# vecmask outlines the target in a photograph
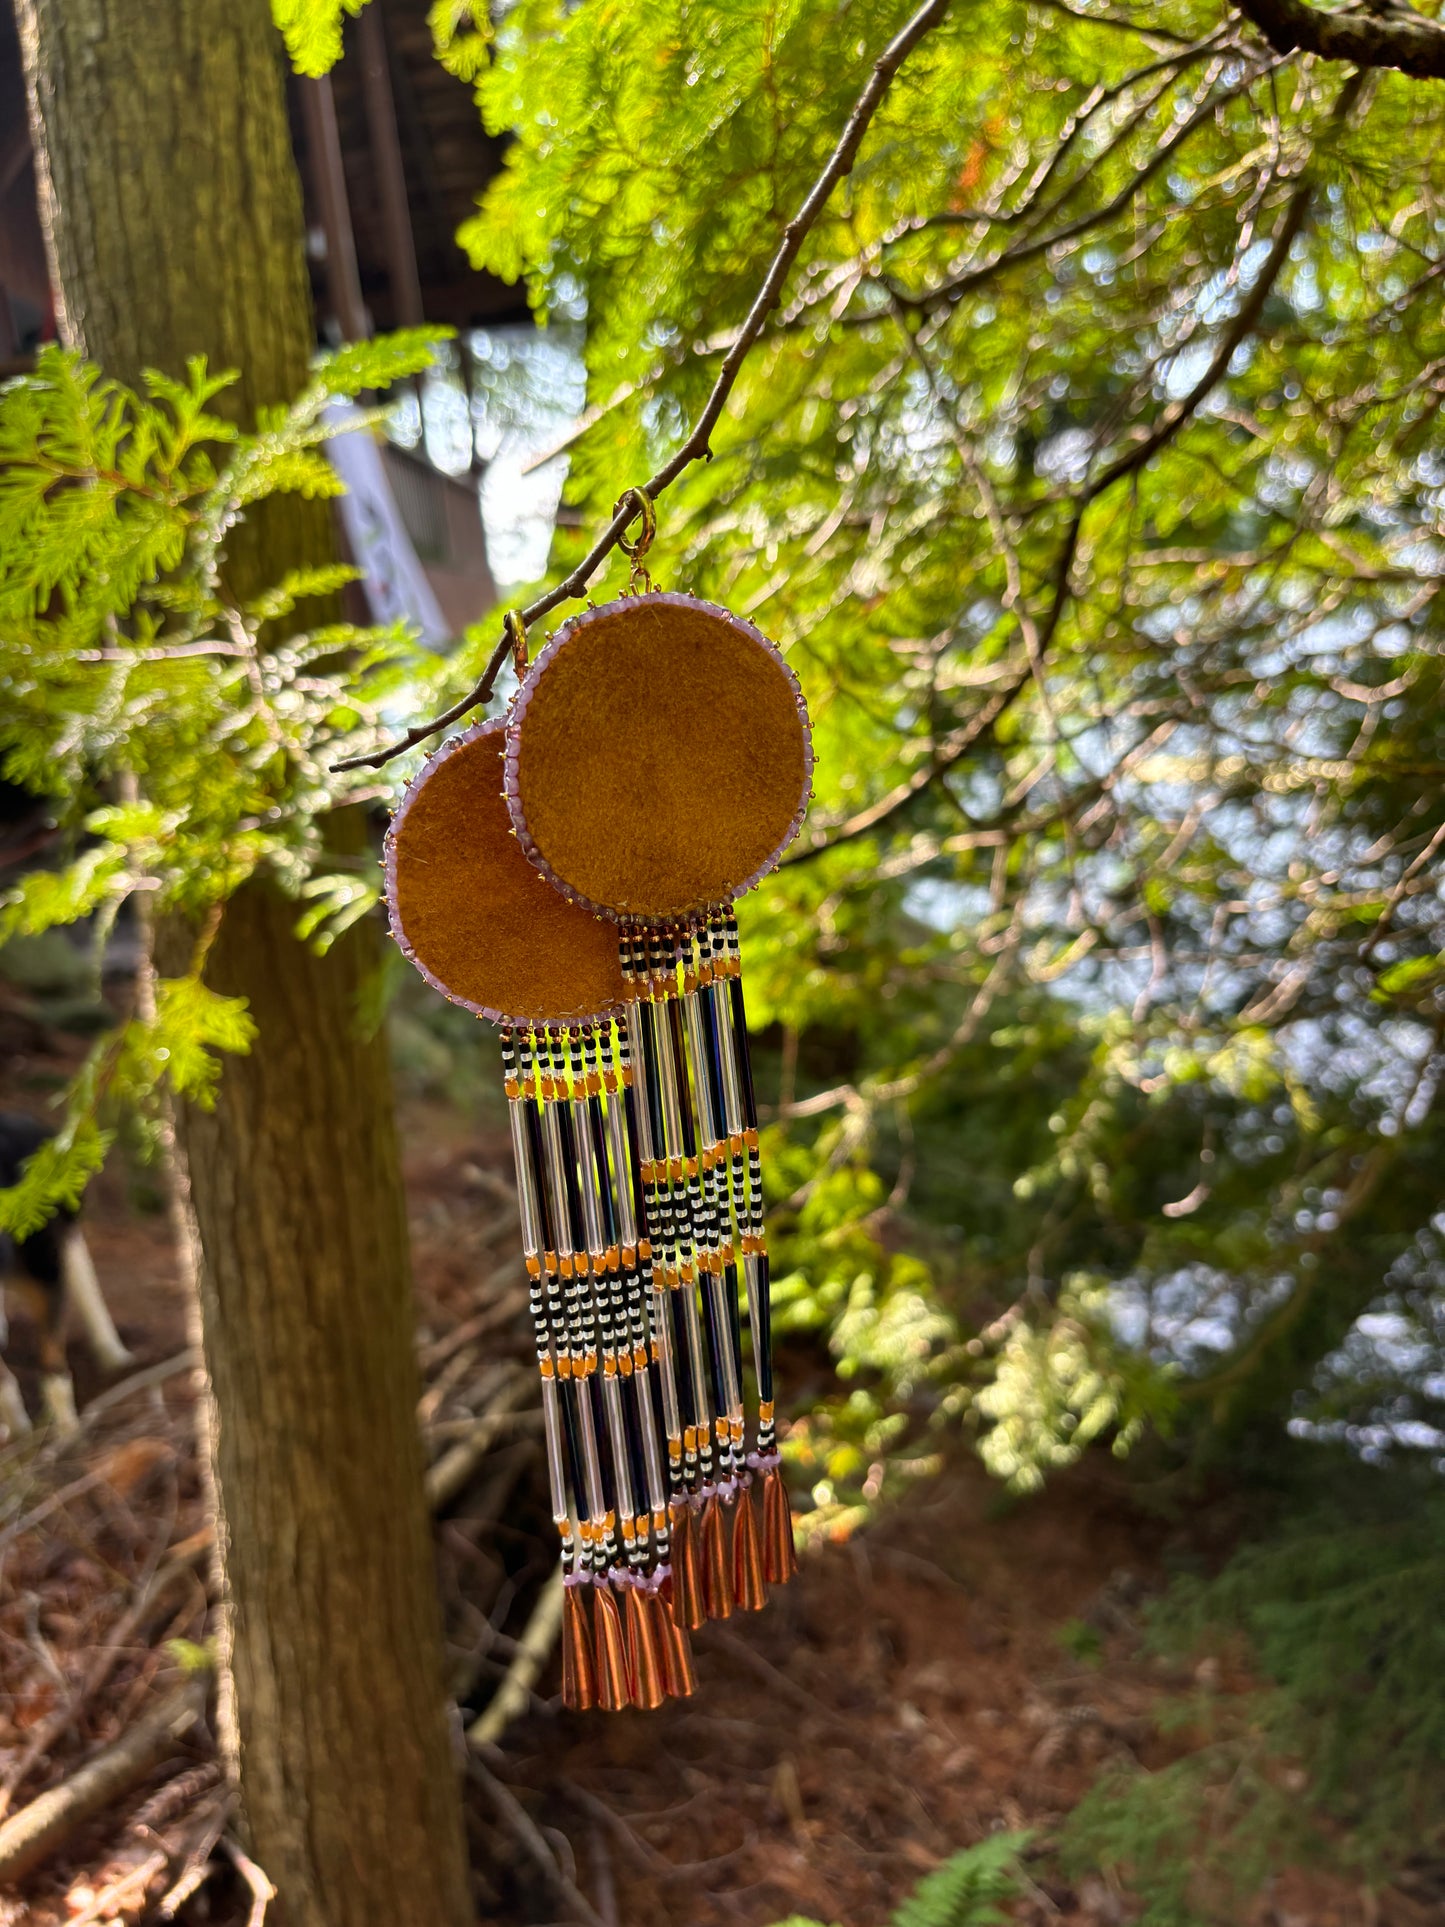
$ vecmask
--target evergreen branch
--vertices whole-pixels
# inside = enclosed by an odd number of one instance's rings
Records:
[[[1234,353],[1254,331],[1308,213],[1313,185],[1307,177],[1300,181],[1291,195],[1267,257],[1255,281],[1231,322],[1222,332],[1210,362],[1188,393],[1164,412],[1159,420],[1133,448],[1127,450],[1088,484],[1081,501],[1085,507],[1117,483],[1138,471],[1183,428],[1226,374]]]
[[[1148,433],[1086,484],[1074,500],[1068,526],[1053,570],[1049,600],[1043,622],[1036,624],[1028,614],[1020,580],[1012,578],[1008,604],[1018,618],[1029,650],[1030,664],[988,702],[969,722],[950,734],[924,766],[882,798],[783,862],[783,867],[801,864],[876,829],[903,810],[942,774],[962,760],[985,733],[1033,681],[1043,690],[1043,662],[1071,598],[1073,569],[1086,511],[1100,496],[1143,467],[1179,434],[1225,375],[1236,351],[1255,329],[1307,215],[1313,186],[1306,175],[1293,189],[1264,264],[1235,316],[1222,332],[1208,366],[1187,394],[1166,410]],[[1362,84],[1356,76],[1347,85],[1336,108],[1336,119],[1347,114]],[[995,539],[1002,545],[1002,531],[995,518]],[[915,306],[900,296],[897,309]],[[916,355],[918,344],[908,335]]]
[[[781,868],[797,866],[882,827],[936,780],[963,760],[1032,677],[1032,667],[1026,667],[992,696],[972,718],[938,742],[927,763],[877,801],[850,817],[830,833],[821,835],[808,847],[781,860]]]
[[[1390,68],[1419,79],[1445,78],[1445,27],[1395,0],[1377,0],[1362,10],[1325,12],[1301,0],[1236,0],[1237,9],[1256,26],[1270,45],[1283,55],[1305,50],[1325,60],[1348,60],[1361,69]]]
[[[893,289],[893,299],[912,312],[931,313],[950,307],[1006,271],[1037,259],[1110,223],[1127,211],[1153,178],[1172,161],[1195,132],[1212,120],[1224,105],[1248,95],[1253,86],[1280,63],[1273,62],[1251,70],[1240,82],[1218,94],[1212,92],[1170,134],[1127,182],[1107,202],[1050,231],[1005,250],[993,259],[919,294]],[[879,321],[880,312],[846,317],[843,325],[861,326]],[[1075,190],[1072,185],[1061,201]]]
[[[861,142],[907,55],[946,14],[949,0],[926,0],[878,58],[829,159],[783,234],[748,316],[727,353],[709,396],[684,443],[639,492],[654,502],[693,462],[712,459],[710,440],[749,353],[765,328],[803,244],[839,182],[851,173]],[[379,767],[457,721],[490,698],[498,675],[511,653],[511,638],[505,628],[480,678],[462,698],[433,720],[413,727],[393,743],[369,754],[346,759],[333,766],[338,772],[359,767]],[[529,626],[566,601],[578,598],[638,515],[637,490],[628,490],[604,532],[575,570],[519,613],[523,626]]]
[[[1155,23],[1136,20],[1126,15],[1081,6],[1077,7],[1066,4],[1066,0],[1031,0],[1031,4],[1043,10],[1057,14],[1088,26],[1109,28],[1134,34],[1153,42],[1187,45],[1187,36],[1169,30]]]

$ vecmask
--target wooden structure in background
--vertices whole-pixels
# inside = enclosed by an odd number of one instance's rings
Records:
[[[320,337],[334,342],[424,321],[458,328],[462,376],[470,392],[466,329],[530,319],[522,292],[471,268],[454,237],[500,164],[504,143],[486,134],[470,87],[446,72],[434,58],[426,0],[372,0],[346,28],[344,57],[322,81],[289,78],[291,133],[304,185],[307,258]],[[55,333],[36,188],[17,27],[12,0],[0,0],[0,377],[27,369],[36,347]],[[495,600],[477,504],[478,465],[458,478],[433,467],[423,453],[387,449],[384,454],[403,517],[449,619],[474,621]]]

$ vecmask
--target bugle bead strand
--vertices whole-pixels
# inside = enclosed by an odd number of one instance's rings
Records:
[[[685,1478],[690,1490],[709,1487],[713,1479],[711,1425],[706,1392],[706,1372],[694,1293],[681,1290],[682,1254],[691,1247],[686,1227],[677,1225],[678,1212],[686,1213],[686,1194],[674,1189],[670,1175],[673,1164],[682,1164],[678,1139],[668,1140],[676,1119],[675,1091],[670,1104],[661,1066],[659,1040],[664,1031],[658,1008],[658,988],[650,972],[646,937],[638,935],[632,948],[639,996],[636,1008],[641,1059],[648,1096],[648,1117],[651,1134],[651,1163],[644,1166],[644,1177],[652,1176],[647,1195],[649,1221],[659,1230],[663,1257],[660,1274],[674,1305],[673,1337],[681,1335],[682,1347],[674,1346],[674,1357],[678,1360],[680,1389],[691,1395],[683,1407],[688,1416],[683,1428]],[[654,1250],[654,1277],[659,1268]]]
[[[615,1170],[630,1173],[630,1187],[619,1174],[618,1195],[630,1194],[636,1231],[638,1296],[635,1337],[646,1344],[661,1396],[661,1422],[666,1445],[668,1493],[672,1494],[681,1488],[683,1473],[682,1429],[665,1302],[653,1277],[650,1241],[639,1168],[636,1120],[636,1105],[627,1016],[623,1011],[617,1020],[617,1088],[608,1087],[608,1123],[613,1135]]]
[[[730,1358],[731,1335],[714,1280],[721,1272],[716,1219],[702,1185],[694,1101],[689,1079],[689,1056],[676,972],[679,944],[675,936],[659,942],[659,980],[664,988],[660,1022],[665,1024],[666,1045],[664,1073],[672,1079],[689,1213],[693,1228],[693,1265],[681,1272],[683,1290],[700,1292],[712,1398],[711,1424],[717,1450],[719,1479],[726,1485],[734,1479],[733,1444],[729,1423],[730,1385],[737,1374]]]
[[[537,1033],[536,1050],[546,1188],[557,1246],[572,1383],[569,1404],[587,1514],[585,1537],[590,1543],[594,1571],[603,1573],[616,1557],[598,1446],[594,1404],[589,1380],[595,1365],[595,1345],[590,1345],[580,1286],[573,1214],[574,1183],[569,1185],[562,1128],[566,1093],[565,1062],[559,1062],[556,1032]]]
[[[587,1380],[584,1392],[588,1400],[597,1451],[604,1506],[604,1539],[608,1567],[615,1566],[621,1557],[617,1542],[621,1506],[612,1450],[616,1438],[609,1413],[605,1374],[601,1371],[602,1349],[601,1308],[598,1303],[590,1250],[583,1177],[573,1119],[573,1085],[567,1071],[566,1034],[557,1030],[552,1037],[557,1116],[572,1227],[577,1302],[585,1349]]]
[[[539,1099],[536,1041],[531,1033],[523,1033],[519,1055],[521,1124],[526,1141],[527,1157],[541,1246],[541,1261],[547,1323],[553,1360],[558,1377],[570,1380],[572,1368],[552,1200],[549,1192]]]
[[[539,1199],[540,1177],[533,1160],[533,1147],[527,1131],[526,1108],[531,1101],[525,1096],[517,1046],[511,1029],[502,1031],[501,1046],[529,1288],[529,1299],[542,1391],[546,1453],[552,1513],[561,1543],[564,1571],[569,1574],[574,1570],[577,1553],[573,1524],[573,1505],[565,1467],[553,1335],[549,1329],[542,1277],[544,1238]]]
[[[729,1186],[741,1250],[743,1278],[753,1338],[754,1367],[759,1389],[758,1452],[774,1451],[774,1410],[772,1385],[770,1311],[760,1153],[755,1096],[740,979],[740,955],[735,920],[729,912],[712,920],[709,933],[713,967],[713,1014],[729,1109]]]
[[[695,1249],[690,1198],[686,1186],[687,1163],[682,1104],[673,1052],[668,997],[676,995],[675,966],[669,971],[666,952],[660,938],[647,943],[652,962],[648,980],[651,1004],[644,1008],[644,1031],[657,1055],[664,1122],[667,1137],[668,1201],[675,1225],[680,1217],[683,1227],[677,1241],[677,1281],[693,1391],[693,1423],[702,1492],[714,1487],[713,1445],[715,1418],[709,1388],[714,1382],[715,1358],[705,1341],[698,1308]]]
[[[632,1489],[638,1504],[638,1536],[644,1539],[649,1528],[659,1556],[664,1558],[667,1532],[666,1493],[652,1383],[654,1367],[648,1344],[643,1289],[636,1264],[623,1265],[613,1219],[613,1248],[618,1251],[617,1261],[608,1263],[607,1279],[618,1369],[623,1382],[622,1393],[633,1472]],[[599,1105],[592,1119],[594,1157],[605,1181],[607,1174],[607,1139]]]
[[[629,932],[622,933],[622,971],[632,997],[619,1025],[624,1104],[636,1188],[634,1193],[639,1221],[639,1261],[649,1289],[653,1352],[658,1361],[668,1446],[670,1490],[693,1487],[698,1473],[695,1429],[683,1421],[686,1397],[685,1370],[674,1342],[663,1199],[655,1181],[657,1157],[654,1129],[660,1129],[661,1107],[641,1046],[643,1028],[639,985]],[[632,1054],[632,1040],[638,1042],[635,1059]]]
[[[748,1229],[747,1174],[747,1150],[741,1085],[728,991],[728,960],[725,932],[719,920],[715,920],[709,930],[712,953],[712,977],[708,993],[721,1080],[727,1152],[727,1179],[732,1209],[740,1238]]]
[[[639,1258],[631,1157],[628,1150],[621,1087],[612,1054],[611,1027],[605,1026],[585,1037],[589,1110],[601,1194],[608,1210],[611,1245],[617,1249],[617,1264],[614,1274],[614,1318],[618,1325],[619,1367],[631,1386],[642,1456],[642,1485],[647,1496],[652,1537],[657,1558],[666,1559],[668,1530],[662,1445],[652,1387],[657,1362],[648,1340],[646,1292]]]
[[[598,1333],[602,1381],[602,1403],[610,1455],[618,1526],[627,1563],[634,1568],[645,1558],[645,1543],[639,1546],[631,1440],[621,1401],[619,1346],[626,1343],[625,1329],[619,1332],[620,1284],[610,1184],[604,1156],[599,1170],[592,1109],[595,1093],[590,1089],[586,1058],[589,1033],[580,1028],[570,1032],[569,1131],[576,1164],[580,1205],[588,1252],[589,1276],[581,1285],[589,1306],[589,1321]],[[597,1080],[594,1060],[590,1077]]]
[[[719,1180],[721,1149],[721,1120],[706,1026],[699,997],[700,974],[694,933],[688,932],[684,953],[684,976],[681,1020],[685,1030],[692,1071],[698,1126],[701,1205],[705,1229],[707,1288],[712,1294],[718,1327],[727,1437],[727,1456],[736,1475],[744,1438],[740,1338],[737,1320],[737,1284],[729,1202]]]

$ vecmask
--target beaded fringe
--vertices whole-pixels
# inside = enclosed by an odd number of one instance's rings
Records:
[[[619,938],[626,1000],[614,1018],[573,1026],[502,1030],[503,1061],[544,1415],[551,1498],[564,1562],[563,1697],[569,1708],[653,1707],[696,1689],[687,1635],[705,1620],[762,1608],[769,1584],[786,1583],[796,1569],[790,1515],[776,1450],[768,1269],[758,1132],[736,921],[729,906],[693,924],[625,924]],[[746,1408],[741,1300],[746,1302],[753,1393],[751,1416]],[[761,1526],[751,1492],[762,1484]]]

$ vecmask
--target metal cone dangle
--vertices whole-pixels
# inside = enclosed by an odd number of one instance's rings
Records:
[[[410,786],[387,837],[387,896],[394,937],[440,991],[499,1026],[552,1493],[564,1569],[563,1697],[571,1708],[653,1708],[696,1687],[687,1635],[707,1618],[756,1609],[795,1570],[789,1509],[777,1454],[761,1159],[734,898],[772,868],[799,828],[810,792],[811,744],[801,690],[772,643],[725,609],[648,589],[569,621],[525,674],[506,723],[486,723],[442,747]]]

